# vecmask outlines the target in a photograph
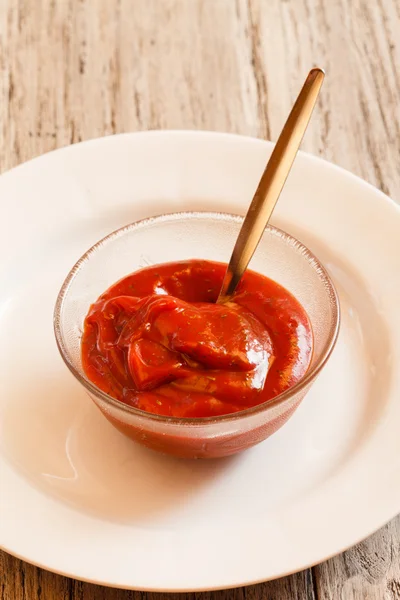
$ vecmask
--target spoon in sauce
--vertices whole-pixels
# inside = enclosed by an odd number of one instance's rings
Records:
[[[325,76],[324,70],[314,67],[309,73],[278,139],[261,178],[243,223],[234,247],[217,301],[217,303],[224,303],[230,300],[236,289],[257,247],[261,237],[267,225],[290,171],[309,122]]]

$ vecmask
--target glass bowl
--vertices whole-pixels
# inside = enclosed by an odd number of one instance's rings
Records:
[[[124,404],[98,389],[86,376],[82,367],[80,344],[84,319],[91,304],[113,283],[132,272],[151,264],[197,258],[228,262],[243,218],[229,214],[192,212],[171,214],[147,219],[131,224],[112,233],[90,248],[69,273],[57,298],[54,317],[55,336],[63,360],[107,419],[122,432],[134,440],[152,449],[180,457],[197,458],[214,458],[234,454],[262,441],[279,429],[291,416],[328,360],[337,339],[340,317],[338,297],[328,274],[313,254],[297,240],[281,230],[270,226],[266,229],[249,267],[273,279],[290,291],[306,309],[312,325],[314,338],[314,351],[310,366],[304,377],[293,387],[271,400],[238,413],[208,418],[175,418],[151,414]]]

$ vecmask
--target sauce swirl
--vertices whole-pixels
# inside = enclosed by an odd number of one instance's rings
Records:
[[[266,277],[251,271],[245,273],[232,301],[223,305],[215,304],[226,269],[225,264],[201,260],[191,260],[148,267],[125,277],[109,288],[90,308],[85,320],[82,341],[82,360],[85,373],[97,387],[122,402],[151,413],[177,417],[206,417],[234,413],[267,401],[297,383],[307,370],[311,359],[313,342],[310,322],[303,307],[286,289]]]

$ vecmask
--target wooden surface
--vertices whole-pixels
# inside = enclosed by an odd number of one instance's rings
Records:
[[[350,169],[400,201],[400,0],[0,0],[0,166],[2,171],[42,153],[67,144],[107,134],[152,128],[192,128],[234,132],[275,139],[309,67],[316,64],[326,67],[327,80],[303,148]],[[181,599],[201,600],[366,599],[400,599],[400,517],[373,536],[346,553],[308,571],[281,580],[234,591],[176,596]],[[0,552],[0,600],[160,600],[166,596],[108,589],[77,582],[38,569]]]

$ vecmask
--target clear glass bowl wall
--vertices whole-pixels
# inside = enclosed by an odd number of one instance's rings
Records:
[[[236,414],[202,419],[179,419],[153,415],[128,406],[102,392],[88,380],[82,368],[80,345],[83,322],[91,303],[113,283],[130,273],[151,264],[197,258],[228,262],[242,221],[238,216],[214,213],[181,213],[152,218],[132,224],[113,233],[99,242],[86,253],[71,270],[60,292],[55,309],[54,324],[57,343],[64,361],[98,407],[112,424],[135,441],[159,451],[183,457],[198,458],[210,458],[230,455],[262,441],[282,426],[298,406],[329,357],[336,341],[339,327],[339,306],[336,292],[325,270],[307,248],[289,235],[273,227],[267,228],[249,267],[275,280],[291,292],[305,308],[311,321],[314,337],[314,352],[310,367],[304,378],[295,386],[271,401]]]

